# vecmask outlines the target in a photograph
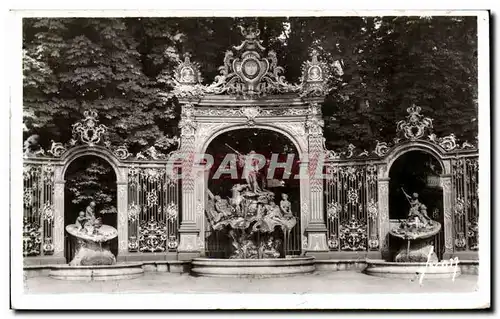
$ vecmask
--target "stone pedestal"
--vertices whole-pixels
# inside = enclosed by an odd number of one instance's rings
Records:
[[[437,262],[438,260],[436,253],[434,251],[434,247],[427,241],[419,241],[415,242],[410,242],[410,248],[408,249],[405,243],[398,252],[395,257],[395,262],[427,262],[429,259],[429,262]]]
[[[77,239],[77,248],[75,256],[71,262],[70,261],[70,266],[77,266],[84,265],[82,266],[95,265],[112,265],[116,263],[116,259],[109,249],[108,245],[81,239]]]

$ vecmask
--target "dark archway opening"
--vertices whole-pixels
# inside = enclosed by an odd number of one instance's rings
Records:
[[[433,155],[426,152],[420,151],[411,151],[402,155],[392,164],[389,174],[390,179],[389,186],[389,217],[391,221],[391,228],[395,226],[399,221],[408,217],[410,205],[404,193],[405,192],[410,195],[414,193],[418,194],[420,202],[426,206],[428,215],[431,219],[438,221],[442,225],[441,230],[434,238],[434,248],[439,259],[441,259],[444,251],[444,237],[443,224],[444,220],[443,209],[443,192],[440,183],[440,176],[444,172],[440,163]],[[390,237],[390,241],[391,259],[397,249],[403,244],[400,240]]]
[[[65,227],[70,224],[74,224],[78,216],[79,212],[84,211],[91,201],[96,202],[95,213],[96,217],[101,217],[104,224],[117,228],[117,191],[116,184],[117,178],[113,167],[105,160],[96,156],[83,156],[74,160],[69,166],[65,174],[65,204],[64,208],[65,214]],[[69,262],[73,259],[75,251],[74,247],[75,243],[69,234],[65,230],[65,253],[66,261]],[[118,252],[118,238],[114,238],[110,243],[110,250],[116,257]]]
[[[293,142],[282,134],[267,129],[239,129],[224,133],[216,137],[209,145],[206,152],[214,157],[214,163],[208,173],[207,187],[212,194],[227,198],[231,197],[231,188],[236,184],[245,184],[246,182],[243,176],[243,166],[236,165],[236,178],[230,174],[220,174],[219,178],[214,178],[221,166],[229,169],[230,165],[221,165],[229,154],[235,154],[236,159],[239,154],[245,155],[253,151],[265,157],[267,163],[259,170],[259,185],[275,194],[275,202],[278,206],[283,194],[287,194],[293,214],[297,219],[297,223],[285,241],[284,239],[282,255],[301,255],[300,197],[299,162],[299,154]],[[216,232],[211,230],[208,221],[206,221],[206,229],[205,252],[208,257],[225,258],[229,255],[231,249],[228,237],[224,231]],[[277,163],[291,163],[286,167],[276,167],[272,175],[269,169],[274,155]],[[283,233],[277,232],[276,236],[283,237]]]

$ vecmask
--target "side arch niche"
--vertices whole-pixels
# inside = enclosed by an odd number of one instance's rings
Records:
[[[104,158],[100,156],[84,154],[71,158],[64,167],[64,179],[65,183],[64,196],[64,227],[75,223],[79,213],[84,212],[91,202],[95,202],[95,216],[102,218],[103,225],[107,225],[117,229],[118,225],[117,198],[117,180],[116,171],[112,164]],[[77,239],[65,232],[64,246],[65,248],[64,254],[68,263],[74,258]],[[108,242],[109,248],[116,258],[118,254],[118,238],[115,238]],[[85,176],[81,175],[85,172]]]
[[[408,147],[399,153],[390,164],[389,169],[389,210],[390,228],[396,227],[401,221],[407,218],[410,205],[406,196],[418,196],[418,200],[427,207],[427,215],[433,220],[438,221],[441,225],[441,230],[432,239],[432,244],[437,255],[440,260],[442,259],[445,251],[444,238],[444,203],[445,197],[441,181],[444,170],[444,166],[440,158],[426,149],[423,150],[419,147]],[[395,253],[396,249],[404,245],[398,238],[390,237],[389,243],[391,255]]]

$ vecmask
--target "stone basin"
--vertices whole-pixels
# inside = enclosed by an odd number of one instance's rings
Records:
[[[458,277],[461,273],[461,271],[458,262],[443,261],[439,263],[428,264],[425,262],[393,262],[366,260],[367,266],[364,272],[369,275],[390,278],[397,278],[414,279],[424,274],[424,280],[427,278],[444,278],[449,279]]]
[[[96,230],[96,233],[90,234],[85,229],[79,230],[77,225],[73,224],[66,226],[66,228],[70,236],[71,234],[76,242],[76,249],[74,258],[71,261],[69,265],[72,266],[106,265],[112,265],[116,263],[116,259],[112,252],[110,251],[108,243],[111,240],[117,237],[117,230],[113,227],[107,225],[103,225]]]
[[[196,276],[223,277],[270,277],[291,276],[301,274],[310,273],[315,271],[315,262],[314,257],[293,257],[291,258],[261,259],[223,259],[201,258],[196,258],[192,260],[192,264],[191,273]]]

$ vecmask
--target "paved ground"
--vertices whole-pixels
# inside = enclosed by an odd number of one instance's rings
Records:
[[[450,279],[424,279],[421,287],[418,280],[381,278],[350,271],[338,271],[336,272],[318,272],[311,274],[292,277],[254,279],[244,278],[217,278],[193,277],[187,274],[159,273],[146,273],[143,277],[130,280],[121,280],[101,282],[96,281],[92,282],[63,281],[46,277],[36,277],[28,279],[25,283],[26,292],[31,293],[93,293],[97,292],[140,293],[158,293],[165,292],[188,293],[315,293],[415,293],[442,292],[475,292],[478,277],[473,275],[462,275],[456,278],[454,282]]]

